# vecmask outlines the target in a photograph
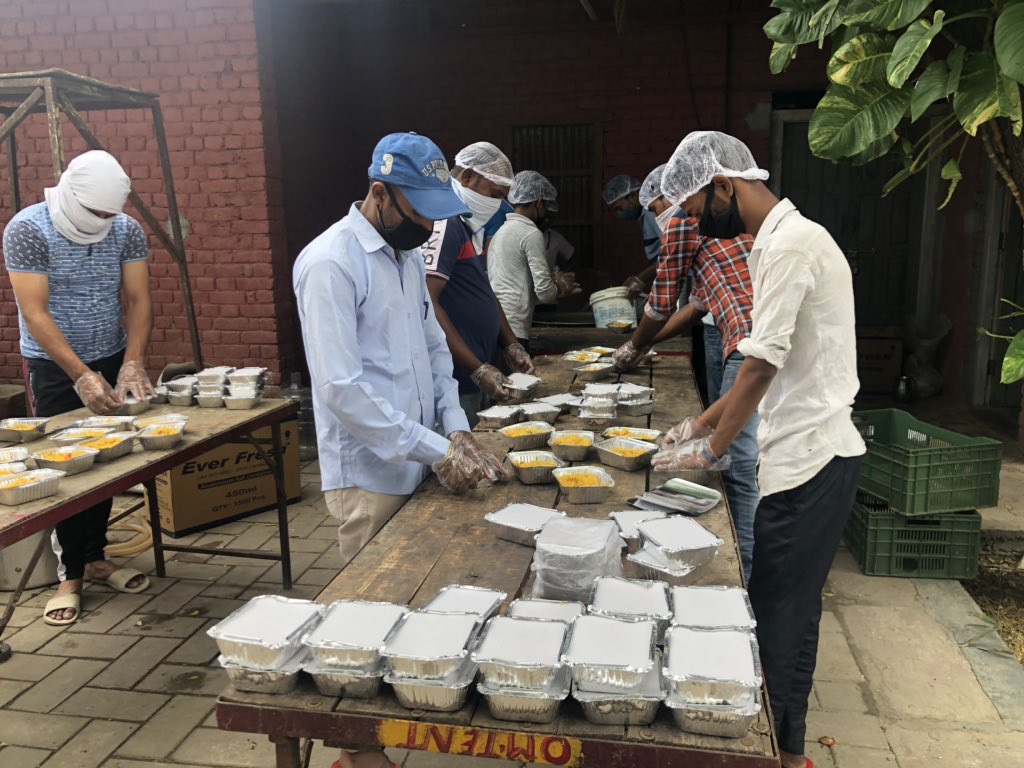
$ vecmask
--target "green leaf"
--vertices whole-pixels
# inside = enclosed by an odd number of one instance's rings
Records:
[[[818,44],[820,49],[824,46],[824,42],[829,33],[838,27],[838,25],[841,21],[841,16],[839,12],[840,0],[828,0],[819,10],[814,13],[809,21],[809,25],[814,29],[819,30]]]
[[[826,70],[829,80],[836,84],[855,87],[865,82],[884,80],[887,65],[895,43],[895,37],[876,33],[867,33],[855,37],[837,50],[828,63]]]
[[[1016,2],[1005,7],[997,19],[994,28],[994,36],[993,41],[996,59],[1002,72],[1019,83],[1024,84],[1024,2]]]
[[[893,31],[901,28],[912,22],[930,5],[932,0],[854,0],[848,4],[847,13],[842,22],[846,24],[865,24],[878,29]]]
[[[995,59],[989,54],[973,54],[967,58],[954,99],[954,111],[964,129],[969,135],[974,136],[981,125],[1003,114],[1002,109],[1004,98],[1008,107],[1009,98],[1004,94],[1000,84]]]
[[[774,42],[798,45],[817,41],[826,37],[838,28],[842,18],[836,13],[817,27],[811,25],[812,18],[828,4],[820,0],[777,0],[771,4],[782,11],[766,23],[763,28],[767,37]]]
[[[959,86],[966,54],[966,49],[962,46],[958,46],[947,56],[947,61],[950,73],[949,78],[947,95],[956,91]]]
[[[1010,343],[1003,360],[1001,376],[1001,384],[1011,384],[1024,379],[1024,329],[1016,334]]]
[[[912,122],[916,121],[933,103],[948,96],[950,92],[948,88],[949,76],[949,67],[945,60],[938,60],[930,63],[918,78],[914,86],[910,109]]]
[[[962,177],[961,171],[957,160],[951,158],[942,168],[940,174],[941,178],[950,182],[945,199],[939,207],[940,210],[946,207],[950,201]]]
[[[1020,85],[1014,80],[1001,73],[998,80],[1000,115],[1009,118],[1012,122],[1014,135],[1020,136],[1024,120],[1022,116],[1022,110],[1020,90]]]
[[[893,132],[868,145],[868,147],[850,158],[854,165],[864,165],[883,156],[890,151],[896,142],[898,135]]]
[[[923,19],[913,22],[904,32],[896,42],[885,73],[889,84],[897,89],[904,85],[935,37],[941,30],[945,13],[941,10],[937,10],[931,23]]]
[[[785,71],[789,64],[796,58],[797,54],[798,46],[794,44],[782,43],[776,43],[772,44],[772,49],[769,58],[770,71],[774,74],[779,74]]]
[[[831,85],[819,103],[809,124],[808,139],[811,152],[820,158],[835,160],[853,156],[864,151],[874,142],[893,132],[909,106],[911,92],[908,88],[894,89],[884,82],[864,82],[857,90],[841,85]]]

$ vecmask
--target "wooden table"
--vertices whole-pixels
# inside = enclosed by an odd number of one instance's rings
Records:
[[[291,400],[267,399],[251,410],[205,409],[193,407],[154,406],[144,413],[146,417],[172,412],[183,412],[189,416],[188,426],[181,442],[173,449],[162,451],[144,451],[138,445],[131,454],[103,464],[97,464],[90,470],[62,479],[59,494],[38,501],[11,507],[0,506],[0,549],[41,531],[46,530],[96,504],[141,483],[146,487],[152,533],[156,575],[165,576],[164,551],[179,551],[281,561],[283,589],[291,589],[290,549],[288,539],[287,506],[282,463],[278,461],[282,447],[280,424],[296,415],[299,406]],[[280,547],[279,553],[256,550],[216,549],[163,543],[155,481],[157,476],[216,447],[231,442],[246,442],[270,468],[276,484]],[[49,546],[48,537],[43,536],[0,622],[1,637],[20,594],[45,546]],[[85,408],[51,418],[46,431],[51,434],[90,414]],[[33,453],[53,446],[47,439],[24,444]],[[252,434],[263,427],[271,427],[270,441],[255,439]],[[7,659],[5,654],[0,643],[0,662]]]
[[[276,745],[278,768],[300,767],[299,739],[319,739],[330,745],[363,744],[554,765],[695,767],[700,766],[779,766],[779,759],[767,711],[763,711],[744,739],[728,739],[687,734],[677,731],[665,706],[649,728],[591,725],[571,698],[564,701],[558,721],[550,725],[534,725],[492,720],[485,702],[474,694],[465,708],[450,714],[404,710],[388,687],[372,701],[324,697],[306,680],[294,694],[283,696],[245,694],[228,687],[217,702],[218,725],[225,730],[267,734]],[[344,598],[398,602],[418,608],[449,583],[497,588],[509,594],[506,603],[529,592],[533,549],[497,538],[483,515],[515,500],[562,509],[574,517],[605,518],[610,511],[627,508],[626,500],[670,477],[653,471],[631,473],[609,468],[617,483],[610,501],[597,505],[572,505],[559,499],[557,485],[526,486],[516,481],[457,498],[429,479],[345,569],[323,590],[318,599],[325,603]],[[658,404],[652,417],[619,418],[616,423],[665,429],[701,409],[688,359],[682,356],[661,356],[653,366],[621,378],[656,386]],[[726,542],[700,583],[741,585],[739,558],[730,518],[724,504],[702,517],[700,522]],[[534,358],[543,381],[541,395],[569,391],[571,376],[565,363],[555,356]],[[498,453],[508,449],[508,441],[493,432],[480,435]],[[580,426],[578,420],[566,415],[558,420],[559,429]]]

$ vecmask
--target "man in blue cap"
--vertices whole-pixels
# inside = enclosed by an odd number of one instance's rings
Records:
[[[625,174],[620,174],[607,181],[602,191],[602,197],[608,208],[619,219],[639,222],[641,230],[644,253],[648,264],[640,273],[629,276],[623,284],[627,289],[631,298],[649,288],[655,276],[660,253],[661,229],[657,222],[657,216],[640,203],[641,182],[633,177]]]
[[[293,277],[312,385],[322,480],[328,511],[340,521],[339,544],[345,565],[371,539],[433,468],[443,486],[460,493],[485,480],[498,481],[509,476],[495,457],[472,438],[454,378],[452,358],[428,294],[420,246],[430,235],[434,221],[469,212],[451,188],[448,167],[441,150],[427,138],[409,132],[388,135],[377,144],[369,170],[370,186],[365,200],[353,204],[347,214],[303,249],[294,266]]]

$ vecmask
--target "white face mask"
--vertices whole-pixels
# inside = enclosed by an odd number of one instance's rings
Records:
[[[454,190],[459,197],[469,208],[471,212],[471,216],[465,220],[472,231],[477,233],[491,219],[498,210],[501,204],[501,199],[485,196],[465,187],[457,179],[452,179],[452,185]]]
[[[656,217],[656,222],[660,230],[664,232],[665,228],[672,217],[680,210],[679,205],[672,205]]]

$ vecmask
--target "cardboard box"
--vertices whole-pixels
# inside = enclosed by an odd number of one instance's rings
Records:
[[[896,338],[857,338],[857,366],[861,393],[894,393],[902,371],[903,353],[903,340]]]
[[[249,441],[236,441],[224,444],[157,477],[156,482],[162,531],[173,536],[181,536],[275,507],[277,503],[275,483],[269,467],[257,454]],[[299,450],[297,421],[293,420],[281,423],[281,430],[286,492],[289,501],[297,501],[301,496]],[[253,433],[257,440],[271,440],[271,429],[267,427]]]

